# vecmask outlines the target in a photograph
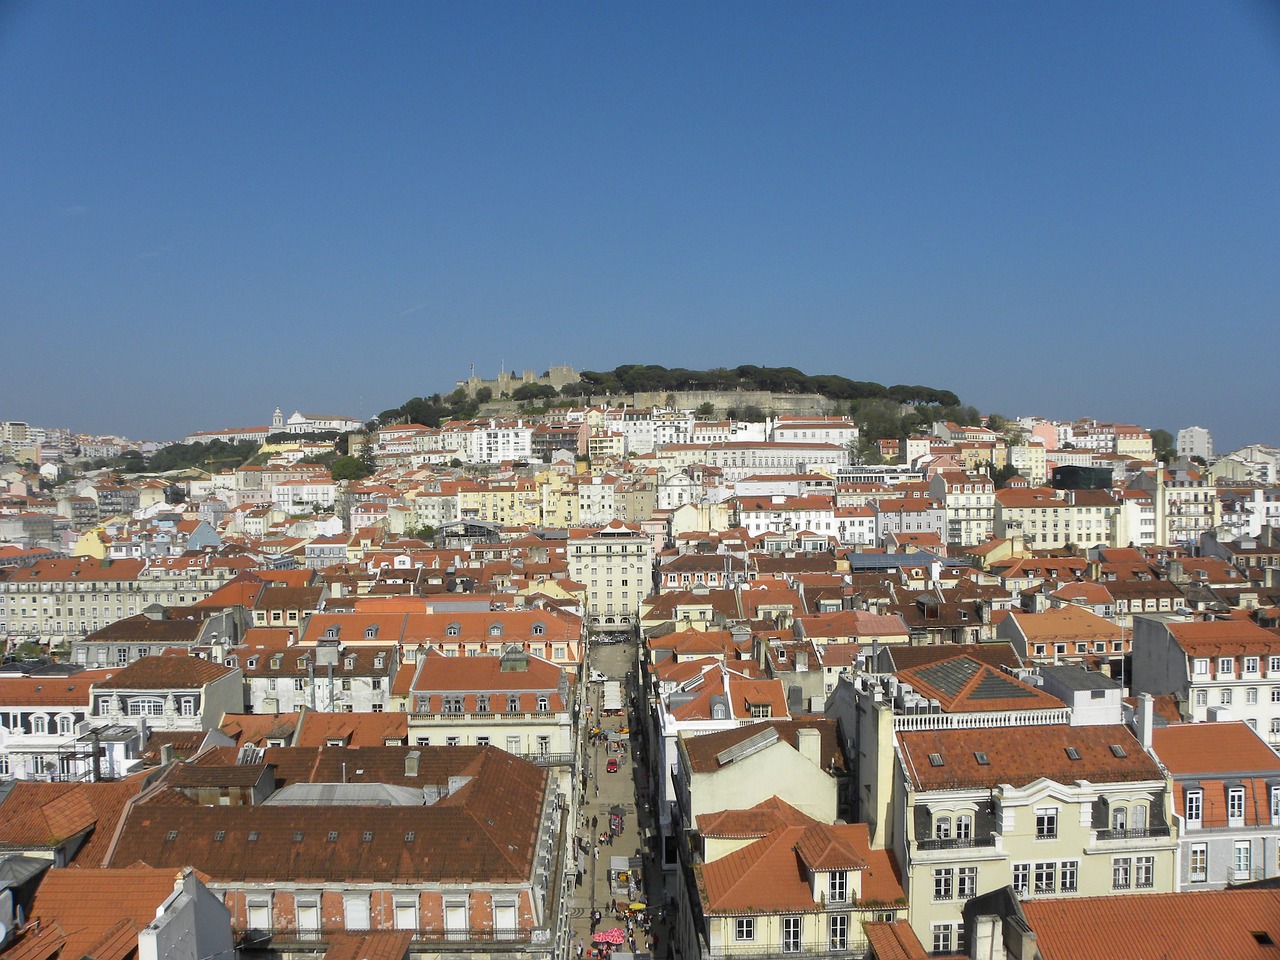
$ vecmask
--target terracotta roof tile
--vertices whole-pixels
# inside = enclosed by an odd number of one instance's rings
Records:
[[[1099,783],[1164,779],[1161,770],[1127,728],[1121,725],[1075,726],[1058,724],[1020,727],[1015,738],[1010,736],[1007,728],[917,731],[897,733],[909,777],[919,791],[1002,784],[1024,786],[1042,777],[1064,784],[1084,779]],[[1067,748],[1073,748],[1081,759],[1071,760]],[[1111,746],[1115,745],[1124,756],[1118,756]],[[930,757],[934,754],[942,763],[934,763]]]
[[[197,657],[183,656],[150,656],[140,658],[127,666],[114,671],[105,679],[95,684],[95,690],[121,689],[125,690],[144,689],[187,689],[199,687],[232,673],[233,669]]]
[[[1037,939],[1037,947],[1043,960],[1114,960],[1119,957],[1211,957],[1215,960],[1267,960],[1274,957],[1280,940],[1280,889],[1208,891],[1189,893],[1028,900],[1021,908]]]

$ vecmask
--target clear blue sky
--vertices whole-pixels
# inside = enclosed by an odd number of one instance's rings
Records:
[[[594,370],[634,361],[699,367],[753,363],[950,389],[985,411],[1211,428],[1219,446],[1279,441],[1275,363],[1280,313],[1280,8],[1273,2],[851,3],[100,3],[0,1],[0,418],[167,440],[195,429],[266,423],[273,407],[368,416],[468,375],[565,363]]]

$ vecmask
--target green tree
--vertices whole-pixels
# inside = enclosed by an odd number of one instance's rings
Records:
[[[333,463],[331,474],[334,480],[359,480],[369,476],[372,471],[367,466],[360,458],[349,456],[337,458]]]
[[[1178,458],[1176,447],[1173,436],[1169,431],[1162,429],[1156,429],[1150,431],[1155,458],[1167,464],[1172,462]]]
[[[695,412],[698,417],[709,419],[715,415],[715,406],[708,401],[701,404]]]

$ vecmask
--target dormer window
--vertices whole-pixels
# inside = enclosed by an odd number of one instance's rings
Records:
[[[446,636],[451,637],[456,637],[460,635],[460,624],[456,623],[451,623],[446,629]]]
[[[544,623],[539,622],[532,625],[531,635],[536,636],[544,636],[546,631]]]
[[[377,637],[379,628],[377,625],[369,625],[364,632],[365,639],[374,639]]]
[[[848,899],[848,871],[838,870],[828,873],[828,903],[845,903]]]
[[[511,694],[507,698],[507,712],[514,713],[519,712],[520,708],[520,700],[519,695]]]
[[[503,633],[503,625],[499,622],[491,625],[488,630],[488,634],[491,636],[501,636]]]
[[[375,669],[382,669],[384,666],[384,658],[381,654],[375,657],[373,665]]]
[[[340,626],[335,624],[327,628],[324,635],[325,639],[338,639],[340,631]]]
[[[355,656],[349,656],[344,659],[344,669],[349,671],[354,669],[356,661]]]
[[[549,698],[545,696],[539,696],[537,700],[537,710],[540,712],[546,712],[549,708]]]

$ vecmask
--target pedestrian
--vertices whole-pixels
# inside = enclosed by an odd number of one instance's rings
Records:
[[[598,844],[594,849],[594,858],[597,862],[599,860],[599,856],[600,850]]]

